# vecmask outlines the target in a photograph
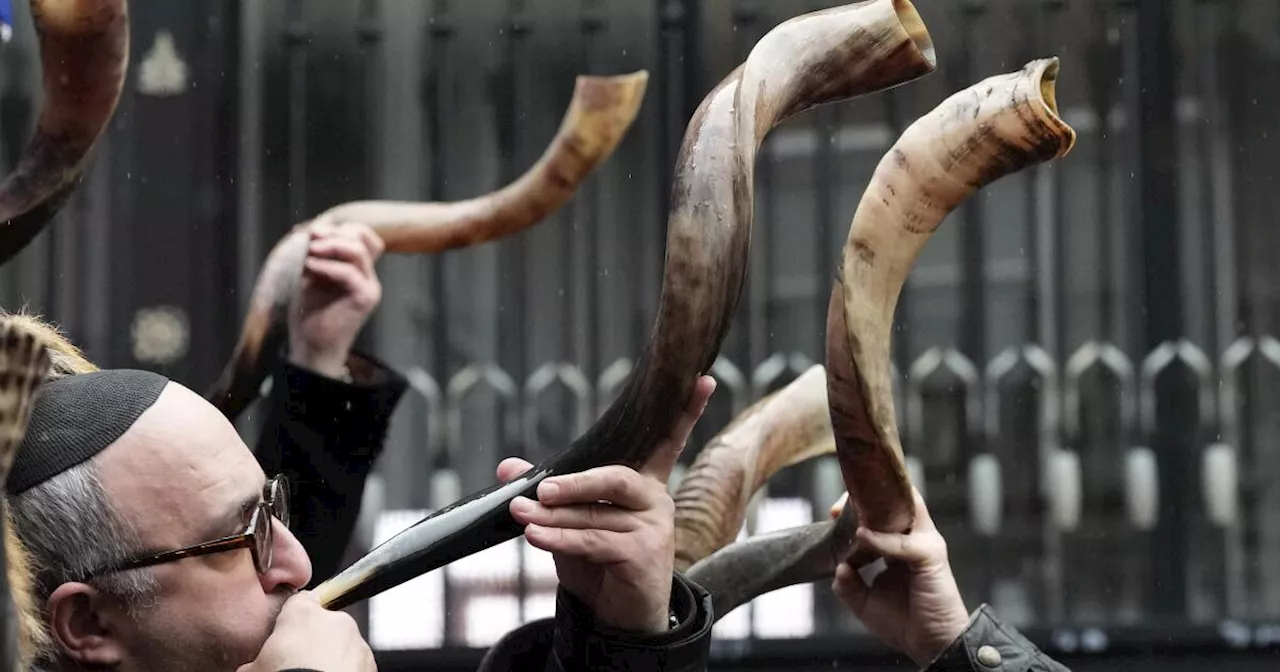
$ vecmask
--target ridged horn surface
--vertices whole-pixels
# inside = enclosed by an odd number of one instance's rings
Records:
[[[839,462],[851,503],[863,524],[879,532],[907,532],[914,518],[914,504],[895,418],[890,371],[891,328],[900,291],[921,250],[947,215],[979,190],[1005,176],[1066,155],[1074,145],[1076,134],[1058,115],[1054,92],[1059,66],[1057,57],[1032,61],[1019,71],[991,77],[955,94],[907,128],[879,164],[857,208],[843,251],[838,278],[832,290],[827,326],[828,394]]]
[[[785,387],[757,402],[740,414],[702,449],[682,480],[673,498],[675,505],[676,571],[683,571],[736,539],[745,520],[747,508],[754,493],[778,471],[835,450],[827,399],[825,368],[816,364]]]

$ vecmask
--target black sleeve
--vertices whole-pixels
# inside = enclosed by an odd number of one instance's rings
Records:
[[[928,667],[924,672],[1070,672],[1069,668],[1050,658],[1011,626],[1000,621],[989,606],[984,603],[972,616],[968,627],[955,642]]]
[[[367,478],[383,448],[389,421],[407,386],[405,378],[373,358],[352,354],[348,364],[352,377],[351,382],[336,380],[285,362],[273,375],[268,414],[256,452],[261,465],[268,474],[282,473],[291,480],[292,529],[312,559],[313,576],[310,588],[337,572],[355,528]]]
[[[618,630],[596,621],[584,604],[562,589],[558,592],[554,632],[545,672],[629,671],[660,672],[701,672],[707,669],[714,618],[710,595],[699,586],[676,573],[673,577],[671,602],[672,628],[658,635],[639,635]]]

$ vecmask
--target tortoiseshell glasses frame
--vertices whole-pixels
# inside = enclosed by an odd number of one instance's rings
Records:
[[[93,573],[98,575],[158,565],[182,559],[248,548],[251,553],[258,572],[264,573],[271,568],[274,543],[273,526],[270,522],[274,516],[287,529],[289,525],[288,481],[281,475],[268,480],[264,487],[263,498],[256,507],[244,531],[237,534],[179,549],[149,555],[125,562],[101,572]]]

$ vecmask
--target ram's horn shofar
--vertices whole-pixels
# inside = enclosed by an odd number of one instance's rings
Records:
[[[976,191],[1008,174],[1066,155],[1074,145],[1075,132],[1058,117],[1055,95],[1058,62],[1053,58],[1034,61],[1018,72],[994,76],[952,96],[906,130],[878,166],[855,215],[831,307],[828,331],[828,398],[837,442],[846,441],[840,457],[851,496],[838,518],[754,537],[725,546],[689,568],[686,575],[711,593],[717,620],[761,595],[784,587],[832,578],[839,563],[867,564],[875,557],[857,553],[855,534],[861,515],[871,529],[906,531],[914,519],[914,499],[905,473],[895,425],[889,374],[889,329],[898,294],[917,254],[948,213]],[[846,331],[844,311],[857,317]]]
[[[873,530],[895,533],[908,532],[914,519],[914,500],[896,425],[890,373],[890,338],[899,293],[918,255],[946,216],[979,190],[1005,176],[1066,155],[1075,144],[1075,131],[1058,116],[1055,89],[1060,64],[1055,57],[1028,62],[1020,71],[994,76],[956,93],[907,128],[878,165],[854,215],[831,296],[827,324],[828,395],[840,466],[850,501],[863,525]],[[874,560],[874,555],[856,551],[850,563],[857,566]]]
[[[703,448],[681,481],[673,498],[675,505],[676,571],[683,571],[736,539],[743,525],[749,503],[755,493],[778,471],[816,457],[834,452],[835,446],[830,420],[824,367],[816,364],[787,386],[755,403],[739,415]]]
[[[936,68],[933,47],[921,18],[908,0],[874,0],[803,15],[780,24],[762,38],[745,61],[704,99],[688,126],[677,161],[669,215],[663,285],[656,325],[639,362],[619,397],[591,429],[568,448],[511,482],[473,494],[410,527],[316,589],[324,605],[338,609],[523,533],[509,512],[509,503],[517,494],[536,498],[536,486],[547,477],[612,463],[640,467],[668,434],[690,398],[698,377],[711,369],[726,334],[744,283],[749,255],[754,198],[754,159],[762,139],[781,121],[813,107],[877,91],[923,76]]]
[[[262,382],[275,363],[286,335],[285,317],[298,287],[309,243],[308,225],[317,222],[367,225],[383,240],[387,252],[414,254],[436,253],[486,243],[517,234],[539,223],[564,206],[594,170],[612,155],[638,115],[647,86],[648,74],[642,71],[616,76],[578,76],[572,98],[555,137],[537,162],[515,181],[489,194],[457,202],[357,201],[336,206],[288,232],[270,252],[260,272],[238,342],[218,379],[204,396],[233,421],[258,395]]]
[[[30,0],[30,9],[38,40],[42,77],[43,102],[36,128],[12,172],[0,184],[0,221],[4,222],[0,235],[0,264],[8,262],[42,232],[68,200],[86,170],[92,150],[114,114],[123,88],[129,57],[129,20],[126,0]]]
[[[45,380],[51,365],[50,355],[36,335],[9,321],[1,321],[0,326],[0,487],[6,481],[19,445],[24,437],[37,392]],[[34,579],[24,549],[11,527],[7,508],[0,504],[0,518],[4,542],[3,565],[0,569],[0,611],[0,660],[11,670],[27,669],[36,649],[44,644],[44,630],[38,624],[38,613],[32,593]]]

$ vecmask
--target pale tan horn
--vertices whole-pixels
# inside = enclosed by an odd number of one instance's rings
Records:
[[[889,358],[890,330],[898,295],[917,255],[946,216],[968,197],[1002,177],[1066,155],[1074,145],[1075,133],[1058,115],[1054,93],[1058,70],[1057,58],[1032,61],[1020,71],[991,77],[955,94],[907,128],[876,169],[854,216],[828,318],[828,399],[838,455],[850,499],[836,520],[817,523],[729,544],[689,568],[688,576],[711,592],[718,619],[761,594],[790,585],[832,577],[838,563],[868,564],[875,556],[857,550],[854,535],[859,523],[883,532],[908,532],[914,518],[914,501],[895,424]]]

